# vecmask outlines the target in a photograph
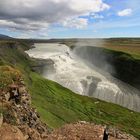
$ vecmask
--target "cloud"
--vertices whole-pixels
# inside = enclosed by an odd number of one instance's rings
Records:
[[[109,9],[109,5],[108,5],[101,0],[9,0],[0,0],[0,28],[6,28],[24,31],[35,31],[45,29],[47,29],[49,25],[52,25],[58,23],[62,24],[63,26],[79,28],[85,27],[88,23],[89,22],[85,19],[79,18],[79,16],[86,15],[84,14],[90,15],[90,13],[96,13],[104,10]]]
[[[0,27],[7,28],[5,27],[10,28],[17,30],[15,29],[19,30],[30,31],[35,31],[41,28],[44,29],[42,28],[47,28],[49,24],[44,22],[41,23],[36,21],[35,23],[35,21],[33,22],[34,21],[31,22],[27,20],[23,22],[20,22],[23,20],[21,19],[19,23],[18,20],[14,21],[15,20],[11,21],[13,20],[0,20]]]
[[[123,10],[118,12],[118,15],[121,16],[128,16],[132,14],[132,9],[125,9]]]
[[[95,19],[103,19],[105,17],[103,15],[95,14],[94,14],[91,16]]]
[[[62,24],[64,27],[68,27],[73,28],[74,27],[78,29],[80,29],[85,28],[88,24],[88,19],[80,18],[76,18],[72,19],[68,19],[62,22]]]

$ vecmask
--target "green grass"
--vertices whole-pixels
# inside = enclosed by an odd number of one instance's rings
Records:
[[[8,86],[9,85],[14,83],[14,82],[19,80],[22,76],[22,74],[20,73],[21,72],[16,69],[11,68],[13,67],[7,66],[0,66],[0,90],[3,89],[1,90],[6,90]]]
[[[30,88],[31,93],[32,97],[32,103],[37,109],[43,121],[48,124],[51,128],[54,128],[62,126],[64,124],[81,120],[89,121],[90,122],[94,122],[98,124],[105,124],[115,126],[122,130],[132,134],[135,136],[140,138],[140,113],[138,113],[134,112],[115,104],[105,102],[94,98],[92,99],[88,97],[78,95],[56,83],[52,81],[43,78],[37,74],[35,73],[31,73],[32,81],[33,82],[31,87]]]
[[[103,46],[102,47],[113,50],[118,51],[119,51],[130,54],[134,59],[140,60],[140,38],[119,38],[121,39],[117,38],[119,39],[110,39],[104,40]]]

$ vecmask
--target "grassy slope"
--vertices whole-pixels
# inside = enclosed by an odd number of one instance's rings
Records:
[[[35,62],[30,61],[28,57],[23,53],[23,48],[26,49],[26,45],[22,43],[21,47],[7,47],[7,45],[3,45],[5,46],[3,47],[0,46],[0,51],[4,52],[0,54],[1,64],[2,65],[7,64],[12,65],[22,71],[29,87],[30,92],[32,96],[32,101],[33,105],[37,108],[39,113],[41,117],[49,126],[53,128],[58,127],[66,123],[73,122],[80,120],[92,121],[93,122],[111,125],[114,125],[119,128],[140,138],[140,113],[133,112],[120,106],[90,98],[81,96],[76,94],[71,91],[52,81],[44,79],[39,75],[35,73],[31,72],[31,64]]]
[[[31,81],[29,73],[30,73],[31,69],[31,65],[35,63],[37,63],[30,59],[29,60],[29,56],[23,51],[29,49],[30,47],[29,43],[25,42],[9,41],[0,41],[0,65],[9,65],[20,70],[23,74],[24,77],[27,84],[30,84]]]
[[[80,120],[90,121],[93,122],[101,124],[106,124],[115,126],[121,129],[138,137],[140,137],[140,113],[137,113],[124,108],[117,105],[101,101],[97,99],[92,99],[88,97],[82,96],[75,94],[71,91],[54,82],[49,80],[47,80],[38,75],[34,73],[31,74],[33,85],[30,88],[32,95],[33,106],[35,106],[40,114],[42,119],[51,127],[54,128],[58,127],[66,123],[74,122]]]
[[[105,48],[117,51],[121,51],[129,54],[136,59],[140,59],[140,38],[126,38],[122,39],[124,38],[120,39],[119,38],[117,39],[109,39],[105,40],[103,45],[105,45],[102,47],[106,47]]]

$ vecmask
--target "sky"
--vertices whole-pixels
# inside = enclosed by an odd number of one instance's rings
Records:
[[[98,38],[121,37],[140,37],[140,0],[0,0],[0,34],[3,34],[18,38],[40,38],[44,39],[53,38]]]

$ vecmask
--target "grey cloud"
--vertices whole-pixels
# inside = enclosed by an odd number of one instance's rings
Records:
[[[19,30],[39,30],[44,28],[48,28],[49,23],[50,24],[57,23],[61,23],[65,20],[69,18],[77,17],[83,14],[93,12],[98,12],[109,8],[110,7],[106,4],[101,1],[103,0],[87,0],[87,2],[84,1],[86,0],[0,0],[0,27],[11,28]],[[89,5],[91,2],[90,7]],[[79,3],[79,4],[76,3],[80,2]],[[89,10],[88,7],[88,5],[89,6]]]

